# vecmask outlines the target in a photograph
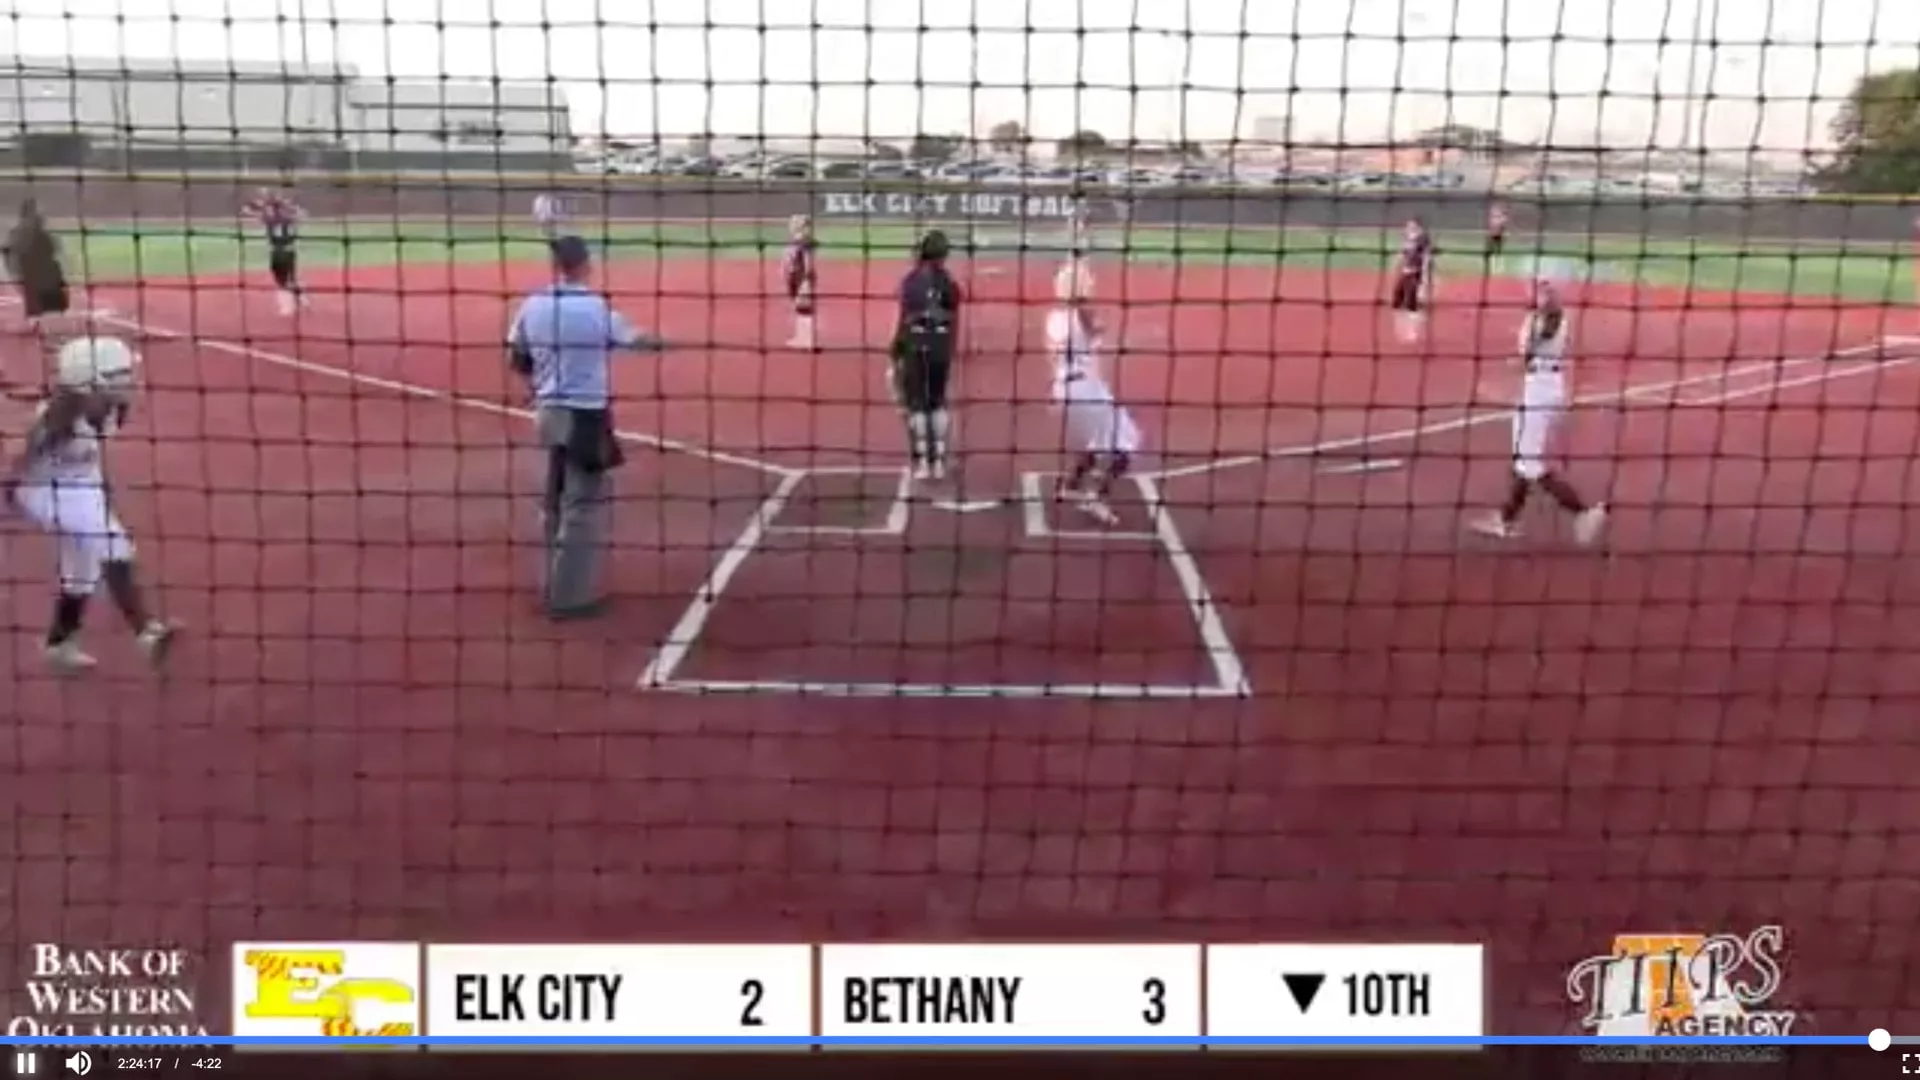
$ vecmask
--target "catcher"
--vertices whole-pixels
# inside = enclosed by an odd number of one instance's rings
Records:
[[[938,479],[945,475],[949,452],[948,439],[951,423],[947,406],[948,388],[957,344],[962,292],[945,266],[951,245],[942,231],[932,229],[921,239],[916,252],[916,262],[899,287],[900,315],[891,347],[891,379],[895,399],[905,412],[914,479]]]

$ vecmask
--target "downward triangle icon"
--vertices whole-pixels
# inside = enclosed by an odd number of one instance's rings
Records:
[[[1286,973],[1281,976],[1298,1007],[1303,1013],[1308,1011],[1319,990],[1325,982],[1326,975],[1318,973]]]

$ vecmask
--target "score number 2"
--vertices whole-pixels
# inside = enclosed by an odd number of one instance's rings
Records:
[[[764,985],[759,979],[748,979],[742,984],[741,995],[745,1002],[741,1013],[740,1027],[762,1027],[765,1021],[758,1015],[758,1010],[764,996]]]

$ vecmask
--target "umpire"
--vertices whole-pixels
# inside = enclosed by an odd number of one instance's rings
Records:
[[[551,243],[556,282],[524,298],[508,333],[509,365],[529,384],[536,405],[539,439],[547,457],[543,498],[543,600],[548,616],[560,620],[598,615],[605,603],[599,589],[599,562],[606,539],[611,474],[624,460],[610,412],[611,361],[614,350],[658,351],[664,344],[639,332],[591,286],[592,262],[587,242],[569,234]]]
[[[950,418],[947,407],[948,386],[957,342],[962,295],[958,285],[945,268],[951,245],[942,231],[932,230],[921,239],[916,252],[916,263],[902,281],[899,289],[900,316],[891,351],[893,381],[896,399],[905,412],[914,479],[942,478],[946,471]]]

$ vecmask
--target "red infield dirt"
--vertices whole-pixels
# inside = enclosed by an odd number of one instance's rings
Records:
[[[616,265],[609,285],[636,320],[690,346],[621,368],[621,426],[644,434],[622,476],[606,619],[556,628],[534,610],[535,471],[498,344],[510,295],[539,281],[538,267],[411,267],[327,280],[296,338],[260,289],[213,281],[97,294],[111,328],[145,335],[147,393],[115,459],[121,506],[165,605],[192,628],[167,680],[146,677],[103,602],[92,615],[100,678],[60,683],[41,675],[35,651],[52,561],[47,543],[9,524],[0,608],[17,632],[0,686],[9,704],[0,894],[15,942],[173,942],[210,950],[205,1001],[222,1016],[224,945],[238,938],[403,940],[985,938],[1479,941],[1489,945],[1492,1032],[1569,1031],[1564,971],[1626,932],[1786,926],[1791,953],[1780,998],[1819,1034],[1919,1022],[1902,960],[1920,950],[1920,856],[1904,786],[1920,769],[1915,556],[1920,345],[1892,341],[1886,311],[1597,287],[1577,296],[1580,407],[1567,426],[1572,479],[1618,508],[1603,549],[1574,550],[1540,507],[1529,539],[1498,547],[1459,528],[1503,486],[1507,429],[1471,402],[1503,392],[1518,285],[1448,283],[1425,348],[1390,340],[1373,277],[1205,268],[1102,268],[1115,381],[1153,446],[1108,538],[1025,495],[1059,465],[1037,338],[1051,264],[971,265],[971,346],[959,379],[960,503],[1011,500],[967,513],[898,498],[902,435],[878,374],[897,265],[829,265],[820,356],[790,353],[768,268],[747,263]],[[908,697],[803,696],[754,683],[808,684]]]

